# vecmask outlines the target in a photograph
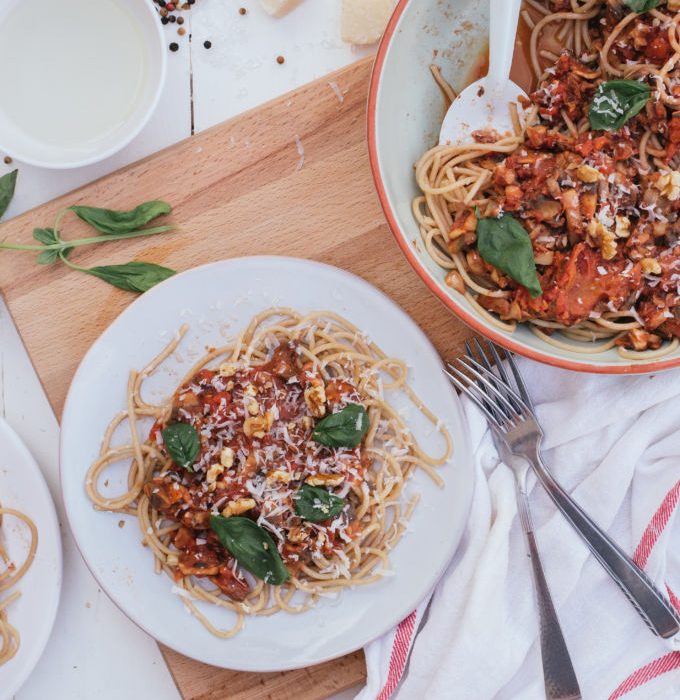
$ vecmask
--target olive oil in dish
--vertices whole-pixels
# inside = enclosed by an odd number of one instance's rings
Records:
[[[142,32],[121,0],[20,0],[0,15],[0,65],[4,65],[0,109],[8,121],[29,138],[48,147],[81,145],[84,149],[120,128],[132,115],[149,79],[148,56]]]

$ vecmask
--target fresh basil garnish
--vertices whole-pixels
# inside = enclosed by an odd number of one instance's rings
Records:
[[[162,430],[162,436],[164,444],[170,456],[175,464],[188,470],[193,471],[192,466],[198,455],[200,450],[200,440],[197,431],[192,425],[185,423],[175,423],[167,426]]]
[[[14,194],[18,172],[16,168],[15,170],[8,173],[0,177],[0,217],[3,216],[10,204]]]
[[[589,113],[589,120],[592,128],[598,130],[618,130],[630,119],[639,113],[646,106],[651,94],[651,88],[646,84],[633,80],[611,80],[600,84],[591,102]]]
[[[503,214],[497,218],[479,218],[477,226],[477,248],[483,259],[501,271],[526,288],[534,299],[542,294],[542,289],[537,275],[532,244],[528,233],[520,223],[509,214]]]
[[[367,411],[363,406],[356,404],[349,404],[340,411],[328,416],[317,423],[312,434],[313,440],[328,447],[339,447],[354,448],[358,446],[369,427],[369,421]]]
[[[344,508],[346,503],[344,499],[332,494],[324,488],[303,484],[296,494],[293,497],[296,513],[305,520],[311,522],[320,522],[334,517],[340,514]]]
[[[648,11],[657,7],[658,5],[658,0],[624,0],[624,4],[634,11],[640,13]]]
[[[151,201],[142,204],[130,211],[120,211],[84,206],[75,206],[69,207],[78,217],[104,234],[117,234],[130,232],[140,228],[159,216],[171,213],[170,205],[162,201]]]
[[[144,292],[177,273],[174,270],[151,263],[134,261],[120,265],[99,266],[85,269],[88,273],[99,278],[120,289],[133,292]]]
[[[284,564],[272,538],[264,529],[248,518],[236,516],[227,518],[213,514],[210,519],[210,525],[222,544],[235,558],[241,566],[266,583],[274,585],[280,585],[288,579],[290,574]]]

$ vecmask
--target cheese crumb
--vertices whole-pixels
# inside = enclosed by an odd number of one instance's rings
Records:
[[[372,44],[379,40],[386,27],[393,10],[393,0],[343,0],[342,8],[341,33],[343,41],[353,44],[361,45]]]

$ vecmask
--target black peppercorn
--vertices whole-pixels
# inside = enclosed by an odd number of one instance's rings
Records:
[[[161,17],[161,21],[163,25],[167,25],[169,21],[167,17]]]
[[[207,40],[206,40],[203,45],[204,45],[204,48],[209,49],[213,46],[212,45],[211,41]]]
[[[174,52],[178,51],[179,47],[179,45],[175,42],[173,42],[169,44],[169,49]]]
[[[177,21],[177,17],[174,15],[170,15],[169,18],[168,18],[171,23],[175,23]]]

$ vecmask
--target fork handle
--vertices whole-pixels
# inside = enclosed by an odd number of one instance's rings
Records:
[[[546,696],[547,700],[578,700],[582,697],[571,659],[566,645],[540,560],[530,514],[528,498],[519,478],[516,479],[519,517],[525,534],[528,547],[528,556],[531,563],[536,595],[539,611],[541,657],[542,661]]]
[[[680,617],[657,589],[651,580],[591,519],[563,489],[544,465],[538,453],[530,461],[538,478],[558,508],[581,536],[593,554],[625,594],[643,619],[654,633],[663,638],[671,638],[680,631]]]

